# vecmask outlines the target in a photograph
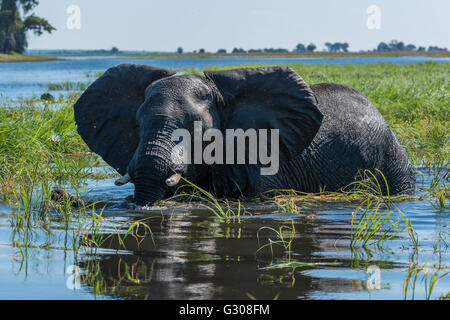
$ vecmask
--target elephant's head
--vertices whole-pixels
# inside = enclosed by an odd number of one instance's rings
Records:
[[[78,125],[78,131],[90,148],[123,176],[117,183],[121,184],[131,181],[135,186],[135,200],[138,205],[147,205],[171,195],[179,183],[181,175],[201,186],[211,185],[219,195],[237,193],[255,184],[260,178],[259,164],[249,164],[205,163],[194,159],[196,152],[202,153],[207,143],[192,146],[193,156],[190,163],[177,160],[177,141],[173,139],[176,129],[186,129],[194,138],[200,129],[202,133],[211,128],[219,130],[226,136],[226,129],[279,129],[279,162],[289,161],[299,154],[309,145],[319,129],[322,119],[315,96],[304,80],[288,67],[252,68],[205,72],[206,78],[192,75],[173,76],[171,71],[146,66],[130,65],[121,65],[110,69],[87,89],[75,105],[75,118]]]

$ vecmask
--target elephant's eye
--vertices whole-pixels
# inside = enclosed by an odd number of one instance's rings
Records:
[[[201,101],[210,101],[212,98],[212,96],[209,91],[205,90],[198,90],[196,93],[197,98]]]

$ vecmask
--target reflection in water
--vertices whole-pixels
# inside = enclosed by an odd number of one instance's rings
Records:
[[[177,214],[158,216],[160,221],[152,220],[151,227],[155,243],[148,236],[143,239],[128,237],[120,244],[117,234],[104,235],[108,238],[102,245],[102,249],[125,249],[133,254],[107,253],[79,263],[84,272],[83,282],[94,289],[94,293],[129,299],[245,299],[250,296],[259,299],[271,299],[278,295],[283,299],[308,298],[313,291],[334,292],[359,291],[364,289],[361,279],[333,278],[315,277],[307,272],[318,267],[324,271],[349,265],[354,260],[343,257],[331,259],[321,254],[331,243],[320,238],[329,236],[330,230],[337,227],[335,223],[324,224],[322,219],[312,218],[317,214],[312,210],[284,220],[282,216],[266,218],[256,217],[243,219],[242,223],[219,223],[206,211],[195,210],[187,214]],[[295,227],[295,238],[292,242],[291,252],[287,252],[283,246],[268,246],[259,252],[260,244],[275,240],[276,234],[271,230],[261,227],[269,225],[276,230],[281,226],[290,227],[292,222]],[[270,266],[278,266],[300,260],[303,264],[299,267],[266,268]]]
[[[208,210],[194,204],[180,204],[157,207],[150,210],[138,210],[117,199],[124,199],[133,189],[120,189],[120,193],[114,194],[111,178],[88,190],[93,199],[115,198],[114,203],[103,211],[103,220],[93,220],[89,212],[64,215],[63,211],[42,217],[38,215],[29,220],[18,220],[6,205],[0,208],[0,282],[8,291],[6,298],[42,298],[42,287],[47,287],[45,298],[190,299],[327,299],[404,299],[436,299],[450,291],[450,281],[445,275],[448,271],[448,208],[436,212],[425,200],[418,200],[394,203],[392,210],[399,209],[410,218],[419,239],[419,246],[414,246],[405,230],[397,238],[384,242],[382,246],[350,247],[351,221],[356,203],[318,203],[299,206],[300,213],[280,212],[274,204],[267,206],[262,202],[243,203],[246,214],[228,223],[220,220]],[[69,280],[66,270],[74,270],[77,265],[80,269],[81,290],[69,290],[65,283]],[[400,218],[392,215],[393,220]]]

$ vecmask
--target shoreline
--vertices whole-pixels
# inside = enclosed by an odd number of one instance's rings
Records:
[[[173,53],[163,53],[132,55],[124,53],[119,54],[82,53],[72,54],[68,53],[62,54],[32,55],[16,54],[0,54],[0,63],[25,62],[32,62],[55,61],[62,60],[56,57],[82,56],[89,57],[102,56],[109,57],[113,56],[122,57],[130,59],[137,59],[160,58],[164,59],[193,58],[210,58],[233,57],[268,58],[334,58],[357,57],[392,57],[411,56],[446,57],[450,57],[450,51],[419,52],[415,51],[399,51],[395,52],[343,52],[339,53],[331,52],[310,52],[294,53],[290,52],[282,53],[203,53],[185,53],[181,54]]]
[[[135,55],[119,54],[119,56],[124,56],[128,58],[140,59],[145,58],[207,58],[230,57],[241,57],[264,58],[278,58],[276,57],[285,58],[330,58],[353,57],[389,57],[412,56],[446,57],[450,57],[450,51],[435,51],[429,52],[407,51],[397,51],[393,52],[342,52],[338,53],[334,52],[315,52],[307,53],[309,52],[295,53],[291,52],[279,53],[264,52],[240,53],[182,53],[184,54],[171,53],[151,54]]]

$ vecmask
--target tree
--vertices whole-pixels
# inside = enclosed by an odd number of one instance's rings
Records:
[[[348,52],[349,44],[346,42],[341,44],[341,48],[344,52]]]
[[[390,50],[393,51],[404,51],[405,49],[404,43],[400,41],[400,42],[396,40],[392,40],[389,44]]]
[[[233,48],[232,53],[246,53],[246,52],[245,50],[241,48],[235,48],[237,47]]]
[[[200,48],[198,52],[201,54],[204,54],[205,53],[205,49],[201,48],[201,50]]]
[[[311,43],[306,47],[308,48],[306,48],[308,52],[314,52],[316,48],[317,48],[315,44]]]
[[[405,49],[408,51],[414,51],[416,48],[416,46],[412,44],[409,44],[405,46]]]
[[[388,45],[384,42],[380,42],[378,46],[377,47],[377,51],[390,51],[390,49]]]
[[[342,51],[344,52],[348,52],[349,45],[347,42],[343,43],[338,42],[332,43],[328,42],[324,44],[326,46],[328,51],[331,52],[338,52]]]
[[[26,17],[38,4],[38,0],[0,0],[0,52],[9,53],[14,52],[23,53],[28,44],[26,37],[26,33],[31,30],[35,35],[39,36],[46,32],[50,33],[56,29],[45,19],[36,16],[32,13]],[[21,11],[18,9],[21,9],[25,17],[21,18]]]
[[[294,52],[304,52],[306,51],[306,47],[301,43],[299,43],[294,50]]]
[[[183,52],[183,48],[182,47],[178,47],[176,53],[178,54],[182,54]]]
[[[428,51],[447,51],[447,48],[441,48],[437,46],[429,46],[428,49]]]
[[[288,50],[283,48],[265,48],[264,47],[263,52],[270,53],[277,53],[288,52]]]
[[[332,44],[332,52],[336,52],[340,51],[341,45],[339,42],[335,42],[337,43]]]
[[[111,53],[111,54],[115,54],[119,53],[119,49],[115,46],[113,48],[112,46]]]
[[[226,49],[218,49],[217,53],[223,54],[227,53]]]

